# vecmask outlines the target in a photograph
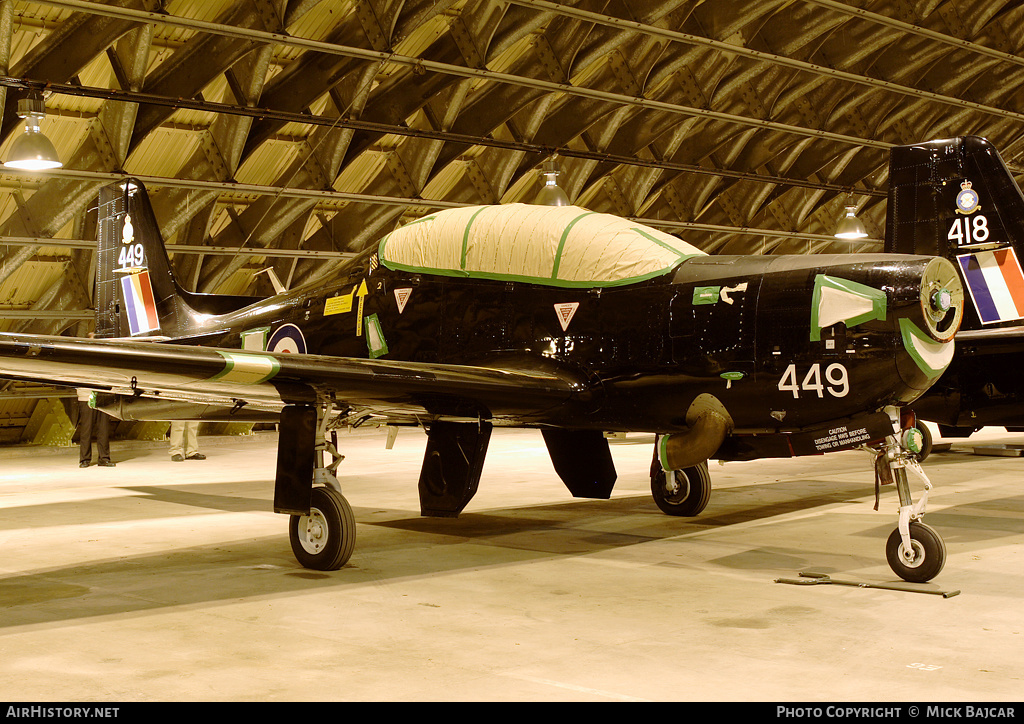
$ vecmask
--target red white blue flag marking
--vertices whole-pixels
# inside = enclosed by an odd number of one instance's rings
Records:
[[[966,284],[970,292],[982,323],[987,324],[1015,320],[1024,318],[1024,276],[1013,248],[995,250],[962,255],[957,257]]]
[[[131,336],[160,329],[156,310],[155,301],[148,271],[143,271],[126,275],[120,279]]]

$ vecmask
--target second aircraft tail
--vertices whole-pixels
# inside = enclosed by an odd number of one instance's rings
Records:
[[[1024,315],[1024,276],[1019,261],[1024,257],[1024,196],[996,149],[986,138],[968,136],[897,147],[891,149],[885,248],[887,252],[933,255],[951,259],[959,272],[972,302],[965,305],[962,330],[1020,325]]]

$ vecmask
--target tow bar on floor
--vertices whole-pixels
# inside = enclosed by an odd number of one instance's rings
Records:
[[[872,583],[852,581],[836,580],[825,574],[812,572],[799,572],[800,579],[778,578],[774,582],[798,585],[826,585],[830,584],[856,587],[861,588],[870,588],[936,595],[940,595],[944,598],[949,598],[959,594],[961,590],[948,591],[927,589],[918,587],[912,584],[888,583]]]

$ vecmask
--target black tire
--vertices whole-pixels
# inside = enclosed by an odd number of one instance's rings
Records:
[[[898,528],[891,533],[886,544],[886,558],[892,570],[905,581],[916,583],[928,582],[938,575],[945,563],[946,553],[944,542],[935,530],[923,523],[911,522],[909,529],[914,554],[912,559],[906,559],[902,554],[903,543]]]
[[[354,515],[347,501],[341,493],[329,487],[315,487],[312,491],[310,516],[291,515],[289,525],[289,536],[292,550],[298,562],[304,567],[315,570],[328,571],[340,569],[349,559],[354,549],[356,536],[356,527]]]
[[[664,470],[659,468],[652,473],[651,482],[652,495],[657,506],[666,514],[676,516],[695,516],[702,512],[710,500],[711,486],[710,474],[706,463],[701,463],[695,466],[680,470],[669,471],[670,479]]]

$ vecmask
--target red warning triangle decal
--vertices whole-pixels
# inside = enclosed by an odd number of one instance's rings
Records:
[[[579,302],[574,302],[570,303],[562,303],[553,305],[563,331],[566,331],[579,305]]]
[[[410,297],[413,290],[412,288],[401,288],[393,290],[400,315],[404,310],[406,304]]]

